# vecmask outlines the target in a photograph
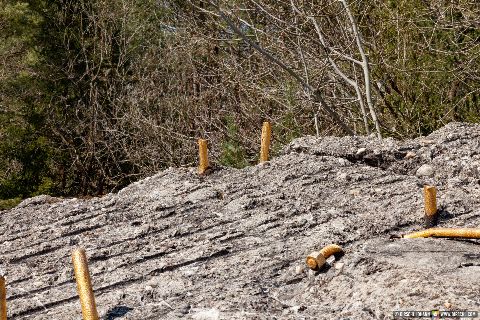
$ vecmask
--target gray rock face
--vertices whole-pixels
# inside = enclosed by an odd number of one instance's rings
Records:
[[[436,186],[441,211],[439,225],[443,227],[480,227],[480,126],[453,123],[429,136],[403,142],[387,139],[381,141],[373,137],[306,137],[295,140],[279,156],[268,163],[239,170],[223,168],[203,178],[187,168],[169,169],[129,186],[118,193],[88,200],[43,197],[26,201],[20,206],[0,214],[0,270],[6,273],[7,283],[9,319],[80,319],[81,315],[70,259],[70,252],[77,246],[86,248],[100,317],[122,313],[122,319],[330,319],[390,319],[394,310],[446,310],[480,310],[480,248],[478,240],[466,241],[446,239],[399,239],[390,237],[423,229],[423,204],[422,189],[425,177],[416,175],[418,168],[426,164],[435,168],[435,175],[428,175],[428,183]],[[344,247],[346,254],[337,261],[329,259],[327,268],[315,273],[304,266],[306,255],[331,243],[336,243]]]

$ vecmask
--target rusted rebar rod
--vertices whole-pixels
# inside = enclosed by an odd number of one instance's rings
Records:
[[[77,284],[77,288],[80,299],[83,317],[84,320],[97,320],[99,319],[94,296],[89,272],[88,267],[86,254],[84,249],[78,249],[72,252],[72,259],[74,267],[74,271]]]
[[[4,277],[2,276],[0,276],[0,320],[7,320],[7,315],[6,296],[6,282]]]
[[[328,258],[332,255],[339,254],[343,254],[343,249],[339,246],[335,244],[330,244],[325,247],[319,251],[317,252],[313,252],[309,255],[307,256],[306,261],[307,264],[310,269],[315,270],[322,268]]]
[[[198,139],[199,151],[199,162],[198,173],[203,175],[203,173],[204,175],[209,167],[207,141],[203,139]]]
[[[260,159],[260,163],[265,162],[269,160],[269,154],[271,139],[271,126],[270,122],[265,121],[263,124],[261,136],[261,144]]]
[[[437,224],[438,220],[437,208],[436,193],[436,187],[432,186],[425,185],[423,189],[424,193],[425,215],[425,227],[427,228],[431,228],[435,226]]]
[[[403,238],[420,238],[433,237],[456,238],[465,238],[480,239],[480,229],[476,228],[431,228],[425,230],[412,233],[404,235]]]

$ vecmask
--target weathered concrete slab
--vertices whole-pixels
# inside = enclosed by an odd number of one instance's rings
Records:
[[[27,200],[18,207],[0,214],[0,269],[7,275],[9,316],[14,319],[80,319],[80,312],[70,259],[71,249],[81,245],[87,250],[99,311],[105,318],[138,319],[298,319],[390,319],[394,310],[466,309],[480,311],[480,242],[445,239],[391,239],[392,236],[422,229],[422,185],[428,183],[437,185],[441,212],[440,227],[480,227],[480,127],[475,125],[451,124],[429,136],[406,142],[361,137],[327,138],[308,137],[296,140],[278,157],[267,163],[241,170],[221,169],[206,177],[198,177],[195,168],[170,169],[131,185],[118,193],[88,200],[41,197]],[[329,268],[317,273],[306,271],[304,260],[308,253],[332,242],[342,245],[347,252],[339,261],[330,261]],[[422,164],[432,166],[433,175],[417,175]]]

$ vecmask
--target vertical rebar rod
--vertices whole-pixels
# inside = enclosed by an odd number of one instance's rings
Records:
[[[207,141],[203,139],[198,139],[199,151],[199,165],[198,170],[199,174],[204,174],[208,168],[209,167],[208,154]]]
[[[425,217],[425,224],[427,228],[431,228],[437,224],[438,217],[437,212],[436,189],[434,186],[431,186],[425,185],[423,189],[424,193]]]
[[[7,315],[6,296],[6,282],[4,277],[2,276],[0,276],[0,320],[7,320]]]
[[[78,249],[72,252],[72,259],[74,267],[74,271],[77,284],[77,288],[80,299],[83,317],[84,320],[97,320],[99,319],[92,287],[91,282],[88,266],[86,254],[84,249]]]
[[[271,138],[271,126],[270,122],[264,122],[262,127],[261,144],[260,159],[260,163],[265,162],[269,160],[269,153]]]

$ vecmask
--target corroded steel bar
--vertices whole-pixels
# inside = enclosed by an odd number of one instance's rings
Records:
[[[208,156],[207,141],[203,139],[198,139],[199,151],[199,165],[198,170],[199,174],[204,174],[208,168],[209,166]]]
[[[7,315],[6,296],[6,287],[5,278],[2,276],[0,276],[0,320],[7,320]]]
[[[77,288],[80,299],[83,317],[84,320],[97,320],[99,319],[97,311],[89,273],[86,254],[84,249],[76,249],[72,254],[72,259],[74,267],[74,271],[77,284]]]
[[[325,247],[318,252],[312,252],[311,254],[307,256],[306,261],[307,264],[310,269],[315,270],[320,269],[326,263],[326,259],[327,259],[332,255],[336,254],[343,253],[343,249],[339,246],[335,244],[330,244]]]
[[[270,122],[264,122],[263,124],[261,138],[261,142],[260,161],[261,163],[269,160],[269,152],[271,140],[271,126]]]
[[[431,228],[422,231],[416,232],[409,234],[403,236],[403,238],[416,238],[435,237],[458,238],[465,238],[480,239],[480,229],[476,228],[457,228],[459,229],[451,228]]]
[[[425,226],[428,228],[434,227],[437,223],[438,219],[437,211],[436,190],[435,186],[431,186],[425,185],[423,191],[424,191],[425,213]]]
[[[340,253],[344,252],[343,251],[341,247],[335,244],[332,244],[328,245],[319,251],[327,259],[332,255]]]

